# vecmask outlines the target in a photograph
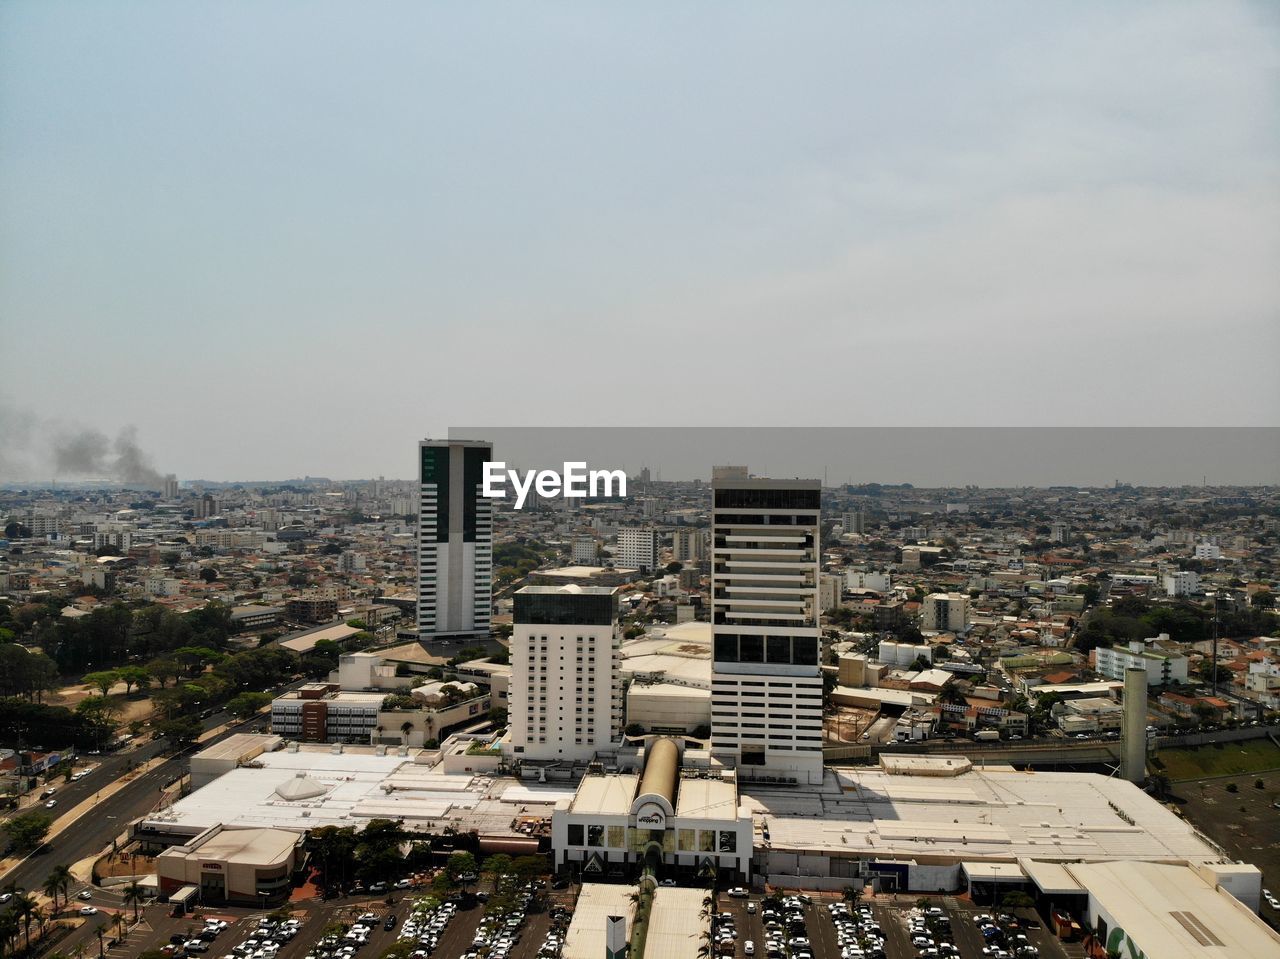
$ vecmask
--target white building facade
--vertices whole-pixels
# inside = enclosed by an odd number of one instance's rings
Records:
[[[1149,649],[1143,641],[1134,640],[1126,646],[1098,647],[1095,651],[1097,672],[1109,678],[1123,680],[1125,670],[1131,668],[1146,670],[1148,686],[1163,686],[1173,683],[1186,683],[1188,678],[1188,658],[1179,654]]]
[[[712,574],[711,579],[713,636],[712,691],[712,753],[738,767],[740,778],[783,777],[807,784],[822,781],[822,679],[820,669],[819,587],[821,489],[818,480],[713,480]]]
[[[511,642],[511,682],[509,692],[509,739],[504,748],[517,760],[585,762],[616,745],[621,735],[622,695],[619,668],[621,661],[621,632],[618,625],[618,589],[613,587],[570,587],[526,586],[514,594],[514,629]]]
[[[652,527],[623,527],[618,529],[615,556],[615,565],[621,568],[641,569],[650,573],[657,568],[660,555],[659,537],[657,531]]]
[[[921,629],[927,631],[943,631],[962,632],[968,627],[968,597],[960,593],[934,593],[926,596],[923,601]]]

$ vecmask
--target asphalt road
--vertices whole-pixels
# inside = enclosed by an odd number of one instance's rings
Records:
[[[163,787],[185,771],[188,753],[171,758],[104,799],[92,810],[2,877],[3,884],[15,883],[19,888],[38,890],[55,865],[70,865],[101,850],[124,831],[132,820],[152,810],[158,801]],[[68,811],[119,777],[130,764],[137,766],[161,754],[164,749],[164,743],[148,742],[136,748],[113,754],[86,758],[99,764],[99,768],[78,782],[59,786],[56,797],[63,812]],[[261,716],[232,726],[224,733],[205,743],[202,748],[263,720]],[[210,729],[229,721],[229,714],[218,713],[204,721],[205,728]]]

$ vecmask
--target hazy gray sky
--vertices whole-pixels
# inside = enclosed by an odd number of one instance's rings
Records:
[[[8,475],[47,475],[49,436],[83,427],[113,436],[130,424],[156,467],[185,477],[410,476],[417,439],[456,424],[1280,424],[1280,6],[1270,2],[730,3],[61,2],[12,0],[0,6],[0,466]]]

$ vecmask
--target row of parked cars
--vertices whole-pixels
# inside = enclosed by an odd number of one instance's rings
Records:
[[[922,959],[959,959],[960,951],[952,941],[951,921],[943,909],[937,906],[916,907],[907,914],[908,932],[912,945]]]
[[[293,918],[278,920],[262,917],[258,926],[245,941],[232,948],[230,953],[222,959],[274,959],[281,949],[299,933],[301,926],[301,920]],[[206,920],[207,924],[215,920]]]
[[[402,941],[413,941],[417,947],[411,954],[411,959],[425,959],[434,953],[446,928],[455,915],[458,907],[452,902],[445,902],[434,907],[428,907],[425,900],[420,900],[412,909],[409,916],[402,924],[398,939]]]
[[[841,959],[885,959],[885,937],[869,906],[863,905],[856,909],[844,902],[832,902],[827,907],[830,917],[835,927],[837,943],[840,950]]]
[[[521,928],[531,906],[538,883],[531,882],[517,892],[509,910],[488,912],[478,926],[472,945],[472,950],[463,959],[478,959],[482,954],[491,959],[506,959],[520,938]]]
[[[781,959],[789,955],[793,959],[812,959],[814,955],[805,917],[805,906],[811,904],[811,897],[803,894],[779,899],[766,898],[761,904],[761,920],[765,930],[764,952],[768,959]],[[744,950],[747,955],[754,955],[756,949],[752,942],[750,951]]]
[[[983,955],[992,959],[1034,959],[1039,956],[1039,949],[1032,944],[1023,929],[1022,923],[1015,916],[1008,914],[979,914],[974,916],[974,920],[984,940]]]

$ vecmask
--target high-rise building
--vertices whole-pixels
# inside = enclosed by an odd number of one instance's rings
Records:
[[[819,578],[821,489],[818,480],[721,479],[713,481],[712,580],[713,663],[712,668],[712,752],[737,766],[740,777],[782,776],[804,784],[822,782],[823,684],[820,668]]]
[[[172,502],[178,498],[178,493],[179,487],[177,478],[175,474],[167,474],[163,481],[162,498],[166,501]]]
[[[657,567],[660,555],[659,537],[657,531],[652,527],[623,527],[618,530],[615,557],[615,566],[622,568],[641,569],[652,572]]]
[[[699,527],[678,527],[673,534],[673,559],[682,563],[694,563],[702,561],[705,557],[705,542],[707,529]]]
[[[514,606],[509,703],[509,748],[514,759],[588,761],[617,743],[621,732],[622,694],[619,669],[621,658],[621,631],[618,624],[619,587],[589,587],[526,586],[514,593]]]
[[[844,511],[842,518],[842,525],[844,533],[849,534],[861,534],[865,533],[866,525],[866,519],[865,512],[861,510]]]
[[[419,443],[418,576],[418,628],[420,639],[459,639],[488,634],[492,609],[492,501],[483,495],[483,464],[492,457],[492,444],[482,441],[425,439]]]

